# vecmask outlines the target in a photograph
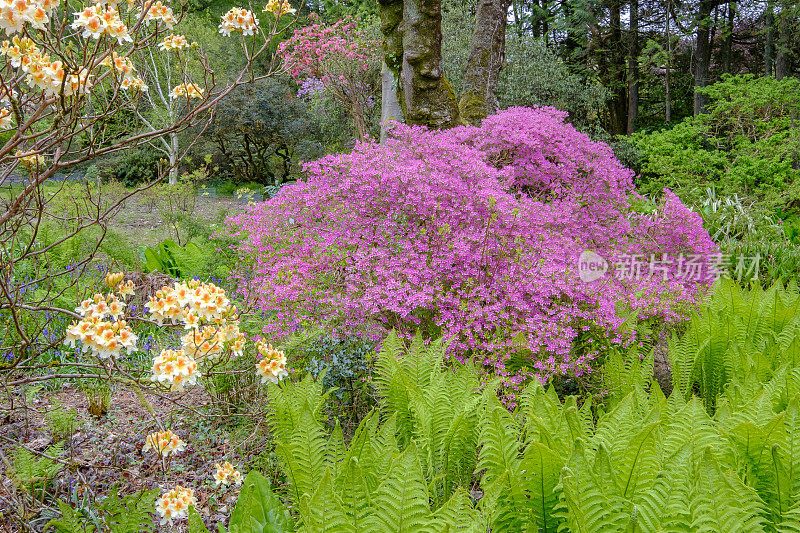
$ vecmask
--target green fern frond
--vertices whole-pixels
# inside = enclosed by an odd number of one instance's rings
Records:
[[[754,533],[765,530],[765,522],[763,517],[764,505],[754,490],[747,486],[732,472],[725,472],[712,454],[708,451],[700,462],[695,474],[695,486],[690,504],[692,511],[692,530],[698,533],[728,531],[745,531]]]
[[[365,531],[372,520],[373,511],[372,502],[373,494],[377,487],[377,480],[374,481],[374,486],[370,488],[357,458],[353,458],[345,465],[337,482],[338,493],[341,498],[341,505],[348,522],[354,531]]]
[[[305,495],[300,507],[300,518],[302,525],[300,532],[309,533],[331,533],[336,532],[351,533],[357,533],[357,530],[353,528],[353,524],[349,521],[341,503],[334,490],[333,482],[330,470],[326,469],[313,496]]]
[[[93,533],[95,528],[80,512],[74,509],[69,505],[61,500],[58,500],[58,507],[62,517],[50,520],[44,527],[44,531],[54,530],[58,533]]]
[[[453,493],[449,500],[444,505],[434,512],[435,529],[437,532],[460,533],[484,533],[488,531],[488,527],[478,509],[476,509],[470,496],[464,489],[459,489]]]
[[[556,489],[559,483],[561,471],[564,465],[564,459],[555,452],[539,442],[534,442],[527,446],[522,459],[522,470],[524,474],[527,501],[526,505],[530,513],[527,526],[529,531],[538,531],[544,533],[556,533],[562,522],[556,511],[560,496],[560,491]]]
[[[594,533],[626,530],[630,515],[625,510],[625,504],[613,491],[608,492],[609,484],[614,484],[613,480],[603,479],[603,475],[608,475],[606,454],[603,447],[598,451],[594,465],[587,460],[585,448],[581,440],[577,440],[568,466],[563,467],[561,477],[562,503],[559,514],[572,533]]]
[[[315,420],[312,414],[306,411],[300,414],[301,418],[297,422],[297,426],[288,440],[278,440],[276,444],[276,453],[286,468],[287,478],[293,498],[296,502],[300,502],[304,494],[313,495],[324,473],[326,460],[326,443],[325,434],[317,420]]]
[[[396,457],[388,473],[378,488],[373,501],[374,514],[369,527],[364,531],[373,532],[420,533],[433,531],[433,516],[430,510],[428,494],[417,455],[416,448],[412,443],[403,453]]]

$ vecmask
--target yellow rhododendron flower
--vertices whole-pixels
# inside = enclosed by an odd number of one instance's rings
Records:
[[[170,94],[170,98],[173,99],[182,97],[187,98],[202,98],[203,90],[193,83],[189,82],[174,87]]]
[[[96,357],[101,359],[118,356],[124,348],[129,354],[136,351],[138,338],[123,318],[126,304],[111,292],[109,295],[95,294],[93,298],[84,300],[75,310],[83,319],[67,327],[66,332],[65,344],[74,347],[76,342],[80,342],[84,353],[90,351]]]
[[[233,484],[240,485],[242,481],[241,473],[237,471],[230,462],[226,461],[221,467],[219,464],[215,464],[216,471],[214,475],[216,486]]]
[[[291,4],[286,0],[269,0],[269,1],[263,11],[273,13],[275,17],[279,18],[283,15],[288,14],[296,14],[296,9],[292,8]]]
[[[258,352],[263,356],[256,366],[256,374],[261,377],[262,383],[270,382],[276,384],[289,374],[286,368],[286,358],[284,352],[274,349],[271,344],[265,344],[263,341],[256,344]]]
[[[176,435],[170,430],[161,431],[155,432],[147,436],[145,443],[142,449],[143,453],[152,450],[162,457],[167,457],[178,453],[185,450],[186,444]]]
[[[0,26],[5,32],[8,35],[21,32],[26,24],[30,23],[33,28],[43,30],[49,21],[49,13],[58,6],[58,2],[51,0],[38,1],[32,0],[0,0]]]
[[[122,44],[126,41],[131,42],[133,41],[126,26],[122,21],[116,8],[112,5],[94,4],[96,5],[87,6],[80,12],[76,12],[73,14],[75,18],[70,28],[81,32],[82,37],[98,39],[105,34],[117,39],[118,43]]]
[[[161,518],[160,525],[168,524],[172,525],[173,520],[179,520],[187,517],[189,507],[197,503],[193,490],[188,488],[184,488],[179,485],[171,490],[161,495],[156,502],[156,509]]]
[[[179,50],[189,48],[190,46],[185,36],[181,35],[170,35],[164,38],[164,39],[159,45],[160,50],[164,51],[169,50]]]
[[[121,284],[124,279],[124,275],[122,272],[114,273],[108,272],[104,279],[106,286],[112,290],[116,290],[119,285]]]
[[[153,359],[152,373],[151,380],[156,382],[169,384],[171,389],[175,391],[182,391],[185,385],[194,385],[197,379],[200,375],[197,365],[194,359],[186,355],[183,350],[172,350],[166,349]]]
[[[162,4],[160,0],[151,4],[143,19],[146,24],[152,21],[162,22],[167,29],[172,29],[177,22],[177,21],[171,8]]]
[[[14,154],[19,158],[20,163],[29,170],[38,168],[44,165],[45,160],[43,156],[36,154],[32,152],[26,152],[18,151]]]
[[[233,32],[241,31],[244,36],[253,35],[259,24],[258,20],[250,10],[234,7],[221,17],[221,23],[219,27],[219,33],[228,36]]]

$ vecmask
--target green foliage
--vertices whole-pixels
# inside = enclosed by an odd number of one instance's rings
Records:
[[[763,381],[771,379],[776,371],[786,365],[793,368],[800,364],[800,296],[794,281],[785,287],[778,283],[766,290],[756,286],[749,290],[743,289],[731,280],[722,279],[715,286],[710,296],[690,320],[685,335],[671,340],[669,354],[675,388],[687,399],[693,392],[699,393],[708,409],[713,410],[717,398],[731,382],[744,382],[747,378]]]
[[[751,196],[768,208],[794,212],[800,196],[800,131],[796,121],[800,108],[800,82],[795,78],[787,77],[779,81],[772,77],[735,76],[725,75],[720,82],[704,89],[710,100],[707,112],[696,117],[686,119],[668,130],[634,136],[633,141],[642,157],[640,192],[659,195],[666,186],[685,199],[698,199],[706,187],[713,186],[724,196],[735,194]]]
[[[800,356],[795,356],[798,288],[753,289],[749,294],[730,281],[720,284],[684,336],[671,345],[676,391],[667,399],[653,379],[653,353],[611,353],[607,359],[603,379],[610,393],[606,404],[579,403],[573,395],[561,400],[552,387],[546,389],[535,380],[518,398],[518,406],[511,412],[498,400],[496,384],[482,386],[473,367],[447,367],[442,342],[424,343],[419,336],[408,346],[393,334],[385,340],[376,365],[375,384],[381,408],[364,418],[347,446],[338,426],[326,430],[323,411],[327,394],[319,380],[309,376],[297,383],[285,382],[270,390],[271,424],[278,444],[277,453],[290,483],[285,496],[298,514],[300,531],[610,531],[796,531],[800,526],[797,500],[800,488]],[[695,365],[681,359],[691,345],[707,357]],[[727,325],[720,321],[725,308],[732,318]]]
[[[230,271],[224,264],[219,262],[219,257],[213,244],[191,240],[183,246],[170,239],[166,239],[155,246],[144,248],[145,272],[159,271],[176,278],[190,278],[194,276],[205,277],[209,275],[220,278],[225,278]]]
[[[38,499],[42,499],[49,488],[56,475],[61,471],[62,465],[49,457],[56,458],[63,452],[63,446],[59,444],[47,448],[44,453],[47,457],[36,455],[27,449],[19,446],[13,453],[11,463],[7,465],[7,474],[16,488]]]
[[[506,43],[506,65],[501,72],[498,95],[501,107],[542,105],[551,106],[569,113],[569,120],[577,129],[594,131],[599,129],[609,95],[608,91],[598,82],[579,75],[565,63],[541,40],[509,34]]]
[[[66,409],[54,398],[52,401],[52,409],[45,414],[45,418],[49,430],[52,436],[55,441],[67,440],[71,438],[74,433],[81,424],[81,422],[76,423],[77,412],[74,408]]]
[[[99,523],[102,527],[101,531],[112,533],[141,533],[153,531],[153,522],[152,515],[155,511],[154,501],[158,494],[158,489],[137,492],[126,496],[119,495],[116,485],[96,508]],[[45,531],[54,530],[58,533],[90,533],[96,530],[84,514],[82,510],[74,509],[60,499],[58,505],[62,516],[49,522],[45,527]]]
[[[304,101],[294,95],[294,83],[281,77],[270,77],[251,84],[239,86],[218,105],[206,135],[212,140],[222,157],[221,171],[227,174],[237,183],[252,181],[264,185],[278,185],[299,175],[299,161],[319,157],[324,151],[318,128]]]
[[[151,149],[139,148],[121,152],[97,162],[100,176],[105,179],[118,181],[128,187],[156,181],[159,177],[159,162],[162,157],[159,152]]]
[[[228,533],[279,533],[292,530],[292,523],[288,511],[284,510],[278,497],[273,493],[268,480],[256,471],[251,471],[245,478],[243,486],[229,522]]]

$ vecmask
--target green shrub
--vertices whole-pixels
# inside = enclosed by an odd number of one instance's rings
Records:
[[[152,182],[159,178],[159,162],[162,157],[158,151],[145,149],[127,150],[117,157],[110,157],[97,165],[103,164],[100,168],[100,175],[107,180],[116,180],[129,187]]]
[[[788,77],[779,81],[771,77],[735,76],[725,75],[722,81],[703,90],[711,99],[706,113],[680,122],[671,129],[634,135],[632,141],[641,155],[641,174],[638,190],[645,194],[660,195],[664,187],[670,188],[686,201],[698,200],[706,188],[713,185],[722,196],[736,194],[749,196],[773,210],[778,209],[788,212],[796,212],[800,202],[800,129],[797,122],[800,111],[800,80]]]

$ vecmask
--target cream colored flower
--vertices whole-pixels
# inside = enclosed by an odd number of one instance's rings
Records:
[[[165,37],[163,41],[159,43],[159,47],[161,51],[174,50],[179,50],[189,48],[190,46],[185,36],[181,35],[170,35]]]
[[[161,457],[167,457],[178,453],[185,450],[187,444],[170,430],[161,431],[155,432],[147,436],[145,443],[142,449],[143,453],[152,450]]]
[[[177,21],[171,8],[162,4],[160,0],[151,4],[143,19],[146,24],[152,21],[159,22],[159,21],[168,29],[172,29],[177,22]]]
[[[234,484],[241,485],[242,479],[240,472],[237,471],[230,462],[226,461],[221,467],[219,464],[215,464],[216,471],[214,475],[216,486]]]
[[[168,524],[172,525],[173,520],[180,520],[187,517],[189,507],[197,503],[193,490],[188,488],[184,488],[179,485],[171,490],[161,495],[156,502],[156,509],[161,518],[160,525]]]
[[[219,33],[228,36],[233,32],[241,31],[244,36],[253,35],[259,24],[258,20],[250,10],[234,7],[221,17],[221,23],[219,27]]]
[[[284,352],[274,349],[271,344],[265,344],[263,341],[256,344],[258,352],[263,356],[256,366],[256,374],[261,377],[262,384],[268,382],[276,384],[288,375],[286,368],[286,358]]]
[[[203,89],[199,87],[193,83],[189,82],[190,83],[184,83],[174,87],[170,94],[170,99],[182,98],[202,98]]]
[[[159,355],[154,358],[153,365],[151,371],[151,381],[168,384],[172,390],[178,391],[182,391],[185,385],[194,385],[200,375],[197,364],[193,358],[185,354],[183,350],[174,350],[164,349]]]

